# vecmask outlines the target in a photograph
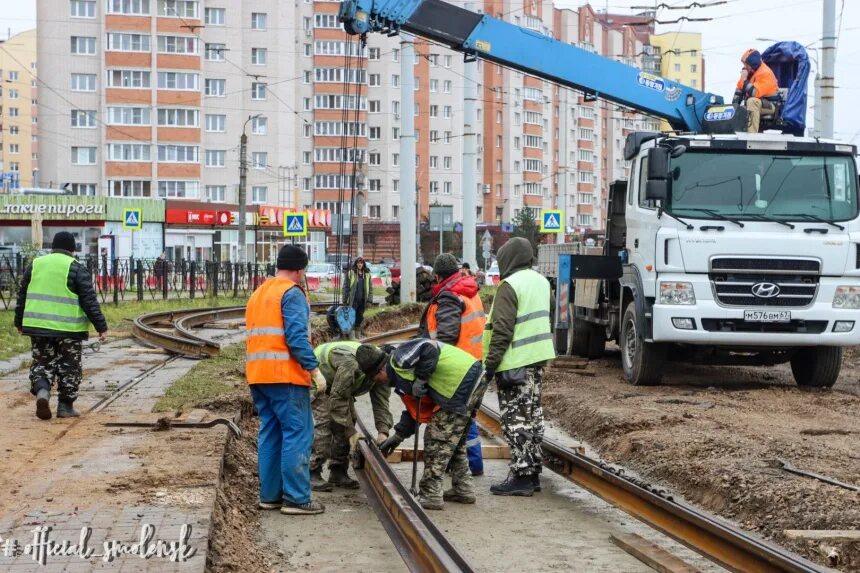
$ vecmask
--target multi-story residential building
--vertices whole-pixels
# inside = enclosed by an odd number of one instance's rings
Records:
[[[691,33],[669,32],[650,36],[650,42],[654,49],[654,55],[659,57],[659,74],[664,77],[700,90],[705,91],[704,72],[705,63],[702,53],[702,39],[700,33]],[[661,129],[669,130],[668,122],[663,121],[661,125]]]
[[[21,187],[33,187],[39,185],[38,143],[37,124],[38,119],[37,108],[38,91],[35,76],[37,69],[36,30],[30,30],[18,34],[0,42],[0,127],[0,192],[6,192]]]

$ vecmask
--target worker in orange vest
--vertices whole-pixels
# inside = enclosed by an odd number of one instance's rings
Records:
[[[419,325],[419,337],[434,339],[454,345],[470,354],[479,360],[483,359],[482,339],[486,319],[479,293],[479,287],[474,278],[465,272],[461,272],[456,258],[452,254],[442,253],[435,259],[433,268],[437,283],[432,290],[433,297],[426,308]],[[472,475],[478,476],[483,474],[483,461],[477,423],[472,419],[466,438],[467,454]],[[468,270],[468,266],[464,263],[464,271]]]
[[[259,508],[264,509],[279,509],[284,515],[323,514],[325,507],[311,498],[309,461],[313,439],[314,425],[311,407],[311,393],[324,393],[326,384],[310,341],[310,308],[307,296],[302,287],[309,258],[304,250],[294,245],[286,245],[279,250],[276,277],[267,279],[252,295],[247,304],[246,313],[246,378],[260,421],[258,440],[258,469],[260,485]]]
[[[749,49],[743,55],[741,59],[743,66],[740,77],[737,83],[734,101],[738,103],[745,101],[749,117],[748,132],[759,133],[761,112],[773,113],[775,109],[774,104],[768,98],[778,95],[779,87],[775,75],[768,65],[762,61],[762,55],[755,49]]]

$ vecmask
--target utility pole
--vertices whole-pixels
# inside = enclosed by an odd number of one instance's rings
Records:
[[[359,160],[358,168],[356,171],[356,204],[355,208],[357,222],[356,239],[356,250],[357,256],[363,258],[364,236],[364,230],[363,228],[365,216],[365,204],[366,196],[364,191],[366,184],[366,176],[364,172],[363,154]],[[356,153],[364,153],[364,151],[356,150]]]
[[[401,122],[400,145],[400,198],[401,242],[400,246],[401,272],[400,294],[401,304],[416,302],[416,218],[417,214],[416,203],[415,139],[414,122],[414,45],[412,35],[400,34],[401,80]]]
[[[836,0],[823,0],[823,27],[821,55],[822,72],[820,80],[821,98],[821,131],[820,136],[826,138],[833,138],[834,130],[835,67],[836,53]]]
[[[239,210],[238,233],[238,263],[245,263],[247,260],[246,227],[247,199],[246,187],[247,183],[247,136],[245,131],[248,123],[254,119],[261,117],[261,113],[251,116],[244,122],[240,142],[240,173],[238,195]]]
[[[462,222],[463,226],[462,247],[462,258],[464,262],[468,262],[471,268],[477,268],[477,261],[476,257],[477,191],[476,175],[477,169],[477,138],[475,126],[476,121],[477,79],[477,60],[468,61],[468,55],[464,65],[464,128],[462,181],[463,207]],[[463,6],[470,11],[474,8],[473,3],[468,3]]]

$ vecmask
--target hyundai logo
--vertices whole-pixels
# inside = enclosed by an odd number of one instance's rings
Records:
[[[768,282],[762,282],[754,284],[750,289],[753,295],[759,298],[772,298],[778,296],[780,292],[780,287],[776,284]]]

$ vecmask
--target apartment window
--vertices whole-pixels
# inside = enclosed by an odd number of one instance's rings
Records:
[[[381,218],[381,206],[379,205],[373,205],[369,206],[369,212],[368,216],[371,218]]]
[[[429,85],[430,87],[430,93],[434,93],[438,91],[438,80],[436,79],[430,79]]]
[[[252,134],[257,135],[267,135],[267,129],[268,121],[267,117],[257,117],[252,120]]]
[[[579,214],[578,217],[577,221],[579,225],[590,225],[591,220],[591,216],[588,214]]]
[[[158,110],[158,126],[183,127],[199,127],[199,111],[194,109],[188,109],[178,108],[176,109],[162,108]]]
[[[397,127],[393,127],[392,130],[392,139],[397,140],[399,140],[400,129]]]
[[[372,113],[379,113],[381,110],[381,104],[379,100],[370,100],[369,105],[369,112]]]
[[[369,139],[372,140],[379,140],[381,136],[381,128],[379,127],[370,127],[369,130]]]
[[[80,196],[95,196],[96,192],[96,184],[92,183],[72,183],[69,187],[72,194]]]
[[[697,71],[697,64],[691,64],[690,67],[690,72],[692,73],[696,73]]]
[[[429,109],[430,118],[437,118],[438,116],[438,105],[430,105],[430,111]]]
[[[372,166],[377,166],[381,165],[381,154],[379,153],[370,153],[369,156],[369,165]]]
[[[380,74],[369,74],[368,77],[368,85],[372,87],[380,86],[381,84],[380,78]]]
[[[379,179],[370,179],[369,182],[369,191],[373,192],[377,192],[381,191],[381,180]]]
[[[19,91],[16,89],[9,89],[7,94],[9,99],[18,99],[19,97]]]
[[[352,122],[318,121],[314,123],[314,135],[321,136],[345,135],[356,136],[365,136],[366,130],[366,124],[362,123]]]
[[[315,162],[322,163],[363,162],[363,150],[351,148],[349,149],[318,147],[313,152]],[[306,163],[310,163],[309,159]]]
[[[579,161],[588,162],[593,162],[593,154],[591,150],[579,149]]]
[[[450,119],[452,116],[452,106],[447,105],[443,107],[443,118],[446,119]]]
[[[9,71],[9,80],[12,81],[17,81],[19,77],[18,72],[16,71]]]
[[[252,203],[257,204],[263,204],[267,202],[268,189],[267,186],[252,186]]]
[[[151,146],[148,144],[112,143],[107,146],[108,152],[108,161],[133,162],[147,162],[151,161]]]
[[[398,167],[399,165],[399,153],[392,153],[392,166],[394,167]]]
[[[71,127],[80,128],[96,128],[96,111],[92,110],[72,110],[71,115]],[[12,110],[17,110],[17,108],[10,108],[10,117],[12,114]]]
[[[157,0],[158,4],[158,14],[162,16],[182,18],[189,18],[194,19],[198,18],[198,4],[197,0]]]
[[[107,121],[108,125],[130,125],[145,126],[151,124],[151,109],[147,107],[117,107],[107,107]]]
[[[391,208],[392,216],[395,219],[397,219],[399,215],[399,206],[395,205],[394,204]]]
[[[225,23],[225,8],[210,8],[206,7],[204,13],[205,24],[212,26],[223,26]]]
[[[213,202],[225,202],[226,190],[226,185],[207,185],[205,188],[206,197],[208,201]]]
[[[224,97],[226,94],[226,79],[205,79],[205,95],[211,97]]]
[[[525,139],[524,144],[525,147],[541,149],[543,146],[543,142],[541,136],[529,135],[524,135]]]
[[[587,128],[579,128],[579,139],[584,140],[593,141],[594,137],[594,130]]]
[[[107,12],[113,14],[138,15],[150,15],[150,0],[107,0]]]
[[[443,168],[449,171],[452,167],[452,157],[450,156],[444,156],[443,159]]]
[[[394,73],[391,77],[391,87],[395,88],[399,88],[399,75],[395,74]]]
[[[697,88],[697,80],[695,79],[691,79],[690,82],[691,87]]]
[[[195,181],[158,181],[158,196],[164,198],[198,198],[199,182]]]
[[[579,193],[578,196],[578,203],[581,204],[585,204],[589,205],[593,203],[593,197],[591,194],[585,193]]]
[[[151,197],[151,182],[138,180],[108,180],[108,192],[110,196],[125,197]]]
[[[151,36],[147,34],[115,33],[107,33],[107,51],[114,51],[141,52],[150,52],[151,48]]]
[[[9,152],[13,154],[17,154],[20,152],[19,145],[20,144],[17,144],[13,143],[9,145]]]
[[[502,170],[502,161],[500,160],[496,160],[496,172],[499,172],[499,174]]]
[[[681,64],[679,63],[675,63],[674,66],[674,71],[676,72],[680,72],[681,70]]]
[[[208,167],[225,167],[225,162],[226,150],[205,150],[205,165]]]
[[[303,124],[303,136],[306,138],[310,138],[312,134],[312,126],[307,124]]]
[[[71,53],[79,55],[95,55],[96,51],[96,37],[71,36]]]
[[[429,192],[432,194],[438,194],[439,190],[439,186],[438,181],[430,181],[430,185]]]
[[[451,143],[452,132],[450,131],[445,131],[444,134],[443,141],[446,145]]]
[[[198,41],[196,37],[178,36],[157,36],[157,47],[159,53],[184,54],[198,54]]]
[[[107,70],[107,86],[117,88],[147,88],[151,87],[151,72],[139,70]]]
[[[438,156],[430,156],[429,163],[429,167],[433,169],[439,168],[438,167]]]
[[[19,127],[15,125],[11,125],[10,127],[9,125],[9,131],[10,135],[18,135],[19,133]],[[2,150],[2,144],[0,144],[0,150]]]
[[[251,61],[253,65],[266,65],[267,61],[267,48],[252,48],[251,53]]]
[[[197,146],[170,144],[158,145],[158,162],[181,163],[199,163],[199,147]]]
[[[535,172],[539,173],[542,172],[542,161],[535,159],[524,159],[524,171],[529,172]]]
[[[266,100],[266,92],[267,84],[260,82],[253,82],[251,87],[252,99],[257,100]]]
[[[380,60],[380,48],[369,48],[369,60],[373,61],[377,61]]]
[[[20,166],[19,162],[13,162],[15,161],[11,162],[10,161],[9,168],[11,172],[19,172],[20,170]]]
[[[429,135],[430,139],[430,143],[437,143],[439,140],[438,130],[430,130],[430,134]]]
[[[337,20],[337,14],[314,14],[314,28],[339,28],[340,26]]]
[[[254,169],[263,170],[267,168],[268,164],[268,156],[267,152],[253,152],[252,155],[252,164]]]
[[[521,162],[517,160],[516,159],[513,163],[513,172],[515,173],[519,173],[521,169]]]
[[[189,91],[195,91],[199,90],[199,75],[195,73],[169,72],[160,72],[158,74],[158,88],[163,89]]]
[[[221,43],[205,43],[205,59],[208,61],[224,61],[225,59],[226,45]]]
[[[251,28],[257,30],[265,30],[267,27],[267,13],[256,12],[251,14]]]
[[[589,184],[594,182],[593,176],[593,172],[587,171],[579,171],[578,175],[578,179],[579,183]]]
[[[446,93],[451,93],[452,89],[452,81],[448,80],[444,80],[443,83],[443,92]]]
[[[70,16],[74,18],[95,18],[96,6],[95,0],[70,0]]]
[[[443,183],[443,194],[450,195],[452,194],[452,182],[448,181],[447,181]]]
[[[392,61],[395,62],[399,62],[399,58],[400,50],[396,48],[392,50]]]
[[[399,118],[400,106],[400,102],[396,100],[392,100],[391,105],[391,109],[393,114],[395,114],[395,119]]]

